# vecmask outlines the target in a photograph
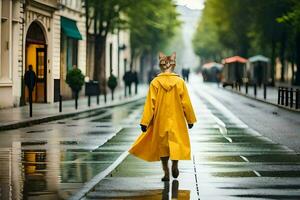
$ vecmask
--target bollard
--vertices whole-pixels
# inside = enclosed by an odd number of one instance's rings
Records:
[[[63,96],[59,95],[59,112],[62,112],[62,97]]]
[[[294,104],[293,100],[294,102],[293,95],[294,92],[292,87],[290,90],[290,108],[293,108],[293,102]]]
[[[91,103],[91,97],[92,96],[88,95],[88,107],[90,107]]]
[[[285,96],[285,106],[288,106],[289,100],[289,91],[287,87],[285,93],[286,93]]]
[[[295,108],[298,109],[299,109],[300,104],[299,106],[300,102],[300,93],[299,89],[296,89],[295,99],[296,97],[295,101],[296,99],[295,104]]]
[[[254,95],[256,98],[257,94],[257,84],[255,82],[254,87]]]
[[[30,110],[29,114],[31,118],[32,116],[32,91],[29,91],[29,112]]]
[[[280,102],[280,98],[281,92],[281,87],[278,87],[278,99],[277,103],[279,106]]]
[[[281,105],[284,105],[284,99],[285,93],[285,89],[283,86],[281,89]]]
[[[77,111],[78,107],[78,92],[75,92],[75,108]]]
[[[246,83],[245,87],[246,91],[246,94],[248,94],[248,83]]]
[[[238,83],[238,90],[240,93],[241,89],[241,83]]]
[[[97,105],[99,105],[99,95],[96,96]]]
[[[264,90],[264,100],[266,100],[267,94],[267,87],[265,83],[263,87],[265,88],[263,88]]]
[[[107,101],[107,97],[106,92],[105,90],[104,97],[104,103],[108,102]]]

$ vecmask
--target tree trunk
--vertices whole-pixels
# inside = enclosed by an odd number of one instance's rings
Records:
[[[275,72],[276,74],[275,67],[275,59],[276,47],[276,43],[274,39],[272,41],[272,45],[271,49],[272,47],[271,56],[271,80],[272,78],[271,85],[274,86],[275,84]]]
[[[282,83],[283,82],[285,81],[284,75],[285,67],[285,57],[286,41],[286,33],[283,33],[283,34],[281,38],[280,54],[279,57],[280,55],[281,69],[281,75],[280,79]]]
[[[295,75],[295,85],[300,85],[300,32],[297,32],[296,39],[296,63],[297,69]]]
[[[95,47],[94,66],[94,80],[95,80],[99,81],[100,93],[106,95],[106,68],[105,64],[106,46],[106,37],[102,37],[98,35],[95,39]]]

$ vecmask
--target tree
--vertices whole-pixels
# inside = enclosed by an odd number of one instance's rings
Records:
[[[106,94],[106,70],[105,63],[106,41],[107,35],[114,32],[116,28],[120,28],[125,24],[125,20],[121,16],[125,9],[137,2],[133,0],[85,0],[86,19],[87,31],[88,35],[92,35],[94,39],[95,44],[94,55],[94,80],[98,80],[100,84],[100,91]]]
[[[175,34],[175,30],[180,24],[174,3],[170,0],[157,0],[149,1],[145,0],[138,3],[132,6],[128,10],[128,16],[129,22],[130,38],[132,58],[131,61],[142,54],[146,54],[150,57],[151,63],[151,67],[153,66],[157,56],[158,51],[162,51],[168,44]]]
[[[84,83],[84,76],[81,71],[80,69],[76,68],[73,69],[68,71],[66,78],[66,82],[72,90],[75,96],[75,107],[77,110],[78,104],[78,94],[82,87]]]
[[[290,0],[288,1],[291,5],[291,6],[288,12],[287,12],[277,19],[278,23],[282,23],[287,25],[291,33],[291,37],[289,37],[290,50],[289,52],[290,58],[292,61],[292,63],[296,62],[296,65],[297,69],[295,73],[293,68],[293,75],[294,81],[292,82],[296,85],[300,85],[300,2],[296,0]]]

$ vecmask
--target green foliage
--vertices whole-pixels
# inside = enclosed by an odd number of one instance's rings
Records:
[[[66,78],[66,82],[69,86],[74,92],[79,92],[81,89],[84,83],[84,76],[81,71],[80,69],[76,68],[73,69],[68,71]]]
[[[274,74],[275,58],[279,57],[282,64],[281,71],[281,81],[284,81],[285,61],[296,63],[298,69],[294,74],[295,83],[300,84],[300,0],[221,0],[206,0],[205,8],[193,40],[194,49],[197,55],[207,60],[213,60],[220,61],[222,58],[236,54],[247,57],[257,54],[262,54],[271,58],[272,74]]]
[[[130,40],[132,52],[135,56],[139,55],[144,52],[156,54],[159,50],[163,50],[167,46],[169,42],[175,34],[176,28],[180,25],[180,21],[178,19],[178,13],[176,12],[176,8],[172,0],[155,0],[151,1],[147,0],[140,0],[134,5],[129,8],[127,13],[129,21],[130,36]]]
[[[108,80],[108,86],[112,91],[116,88],[118,83],[117,80],[116,76],[115,76],[112,74],[111,74]]]

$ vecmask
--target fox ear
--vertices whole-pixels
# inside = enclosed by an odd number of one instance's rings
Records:
[[[159,52],[159,59],[165,58],[166,56],[161,52]]]
[[[176,52],[173,52],[171,56],[172,59],[176,59]]]

